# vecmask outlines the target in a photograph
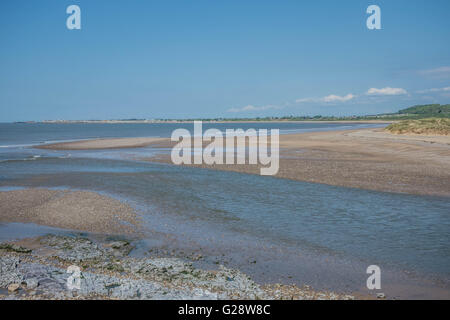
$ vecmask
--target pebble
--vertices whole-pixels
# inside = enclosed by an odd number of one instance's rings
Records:
[[[26,279],[25,282],[26,283],[27,289],[32,290],[38,287],[39,283],[39,281],[38,280],[34,278],[29,278],[31,279]]]
[[[17,284],[13,283],[15,284],[10,284],[8,287],[8,291],[10,292],[14,292],[18,290],[20,286],[21,285]]]

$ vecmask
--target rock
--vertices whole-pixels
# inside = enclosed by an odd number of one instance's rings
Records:
[[[8,291],[11,292],[13,292],[18,291],[18,290],[20,286],[19,284],[13,283],[15,284],[10,284],[8,287]]]
[[[117,241],[110,243],[110,246],[114,249],[124,249],[122,248],[127,247],[129,246],[129,242],[120,240],[121,241]]]
[[[26,279],[25,282],[26,285],[28,290],[32,290],[38,287],[39,283],[39,281],[35,278],[29,278],[31,279]]]
[[[20,260],[18,257],[5,255],[0,255],[0,287],[6,287],[12,283],[21,283],[23,279],[23,275],[21,273],[18,269],[18,267]]]
[[[198,255],[194,255],[192,258],[193,261],[198,261],[204,258],[203,257],[201,254],[196,254]]]
[[[96,242],[81,237],[48,235],[37,239],[44,249],[51,249],[52,257],[43,259],[35,255],[30,255],[17,257],[16,253],[2,252],[0,256],[0,288],[8,287],[11,299],[24,299],[28,296],[37,295],[33,298],[54,299],[81,298],[154,299],[175,299],[179,300],[194,299],[265,299],[269,298],[292,299],[340,299],[341,295],[316,293],[314,291],[278,285],[267,291],[238,270],[230,269],[220,265],[218,270],[206,270],[194,267],[192,263],[176,258],[164,258],[150,257],[136,258],[128,257],[127,253],[134,246],[126,241]],[[81,260],[83,270],[80,287],[77,291],[67,291],[68,274],[67,265],[76,265]],[[19,282],[26,286],[25,297],[16,294],[20,287]],[[116,257],[119,252],[120,259]]]
[[[40,243],[44,245],[48,246],[57,251],[55,254],[62,259],[67,261],[74,262],[83,262],[99,260],[104,259],[107,254],[105,250],[103,250],[90,240],[86,238],[65,236],[48,235],[40,238]]]
[[[32,250],[19,246],[15,244],[4,243],[0,243],[0,249],[2,249],[10,252],[25,253],[31,253],[32,251]]]
[[[133,248],[133,246],[127,241],[123,240],[119,240],[111,243],[109,243],[109,247],[113,250],[112,254],[116,257],[121,257],[126,256],[130,253]]]

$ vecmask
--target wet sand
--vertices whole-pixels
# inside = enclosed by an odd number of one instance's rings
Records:
[[[167,140],[168,139],[162,138],[154,138],[141,137],[137,138],[123,138],[101,139],[85,140],[48,144],[35,146],[35,148],[57,150],[90,150],[130,148],[134,148],[143,147]]]
[[[37,189],[29,189],[0,192],[0,223],[18,222],[25,223],[30,223],[66,229],[97,233],[120,234],[134,234],[139,232],[139,227],[140,219],[131,207],[115,199],[92,192],[80,191]]]

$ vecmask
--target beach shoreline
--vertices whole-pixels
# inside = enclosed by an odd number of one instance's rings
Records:
[[[400,135],[388,133],[380,129],[364,129],[299,133],[280,135],[280,169],[274,177],[309,182],[379,191],[437,196],[450,196],[450,136]],[[168,149],[177,144],[168,138],[119,138],[117,139],[105,139],[87,140],[38,146],[40,148],[59,150],[92,150],[149,147],[154,151],[166,150],[150,157],[141,157],[139,160],[172,164]],[[202,165],[186,165],[218,170],[232,171],[250,174],[259,174],[261,165]]]
[[[380,129],[359,129],[349,130],[288,134],[280,136],[280,157],[279,172],[273,177],[300,181],[386,192],[450,197],[450,136],[397,135],[384,132]],[[261,165],[217,165],[193,165],[186,165],[210,169],[239,172],[249,174],[260,174]],[[159,154],[141,160],[172,164],[169,154]],[[162,143],[157,147],[170,148],[174,143]]]
[[[138,137],[136,138],[116,138],[90,139],[66,142],[62,142],[47,144],[37,145],[33,147],[39,149],[62,150],[94,150],[117,149],[139,148],[144,147],[162,142],[167,140],[164,138],[142,137]]]

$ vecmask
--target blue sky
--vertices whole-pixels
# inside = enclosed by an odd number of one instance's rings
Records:
[[[0,5],[0,122],[53,119],[96,119],[275,116],[286,115],[345,115],[390,112],[415,104],[430,103],[450,103],[450,0],[418,1],[363,1],[357,0],[335,1],[249,1],[217,0],[167,1],[45,0],[41,1],[1,0]],[[382,30],[368,30],[366,26],[366,7],[376,3],[381,9]],[[66,29],[66,8],[73,3],[81,7],[82,30]]]

